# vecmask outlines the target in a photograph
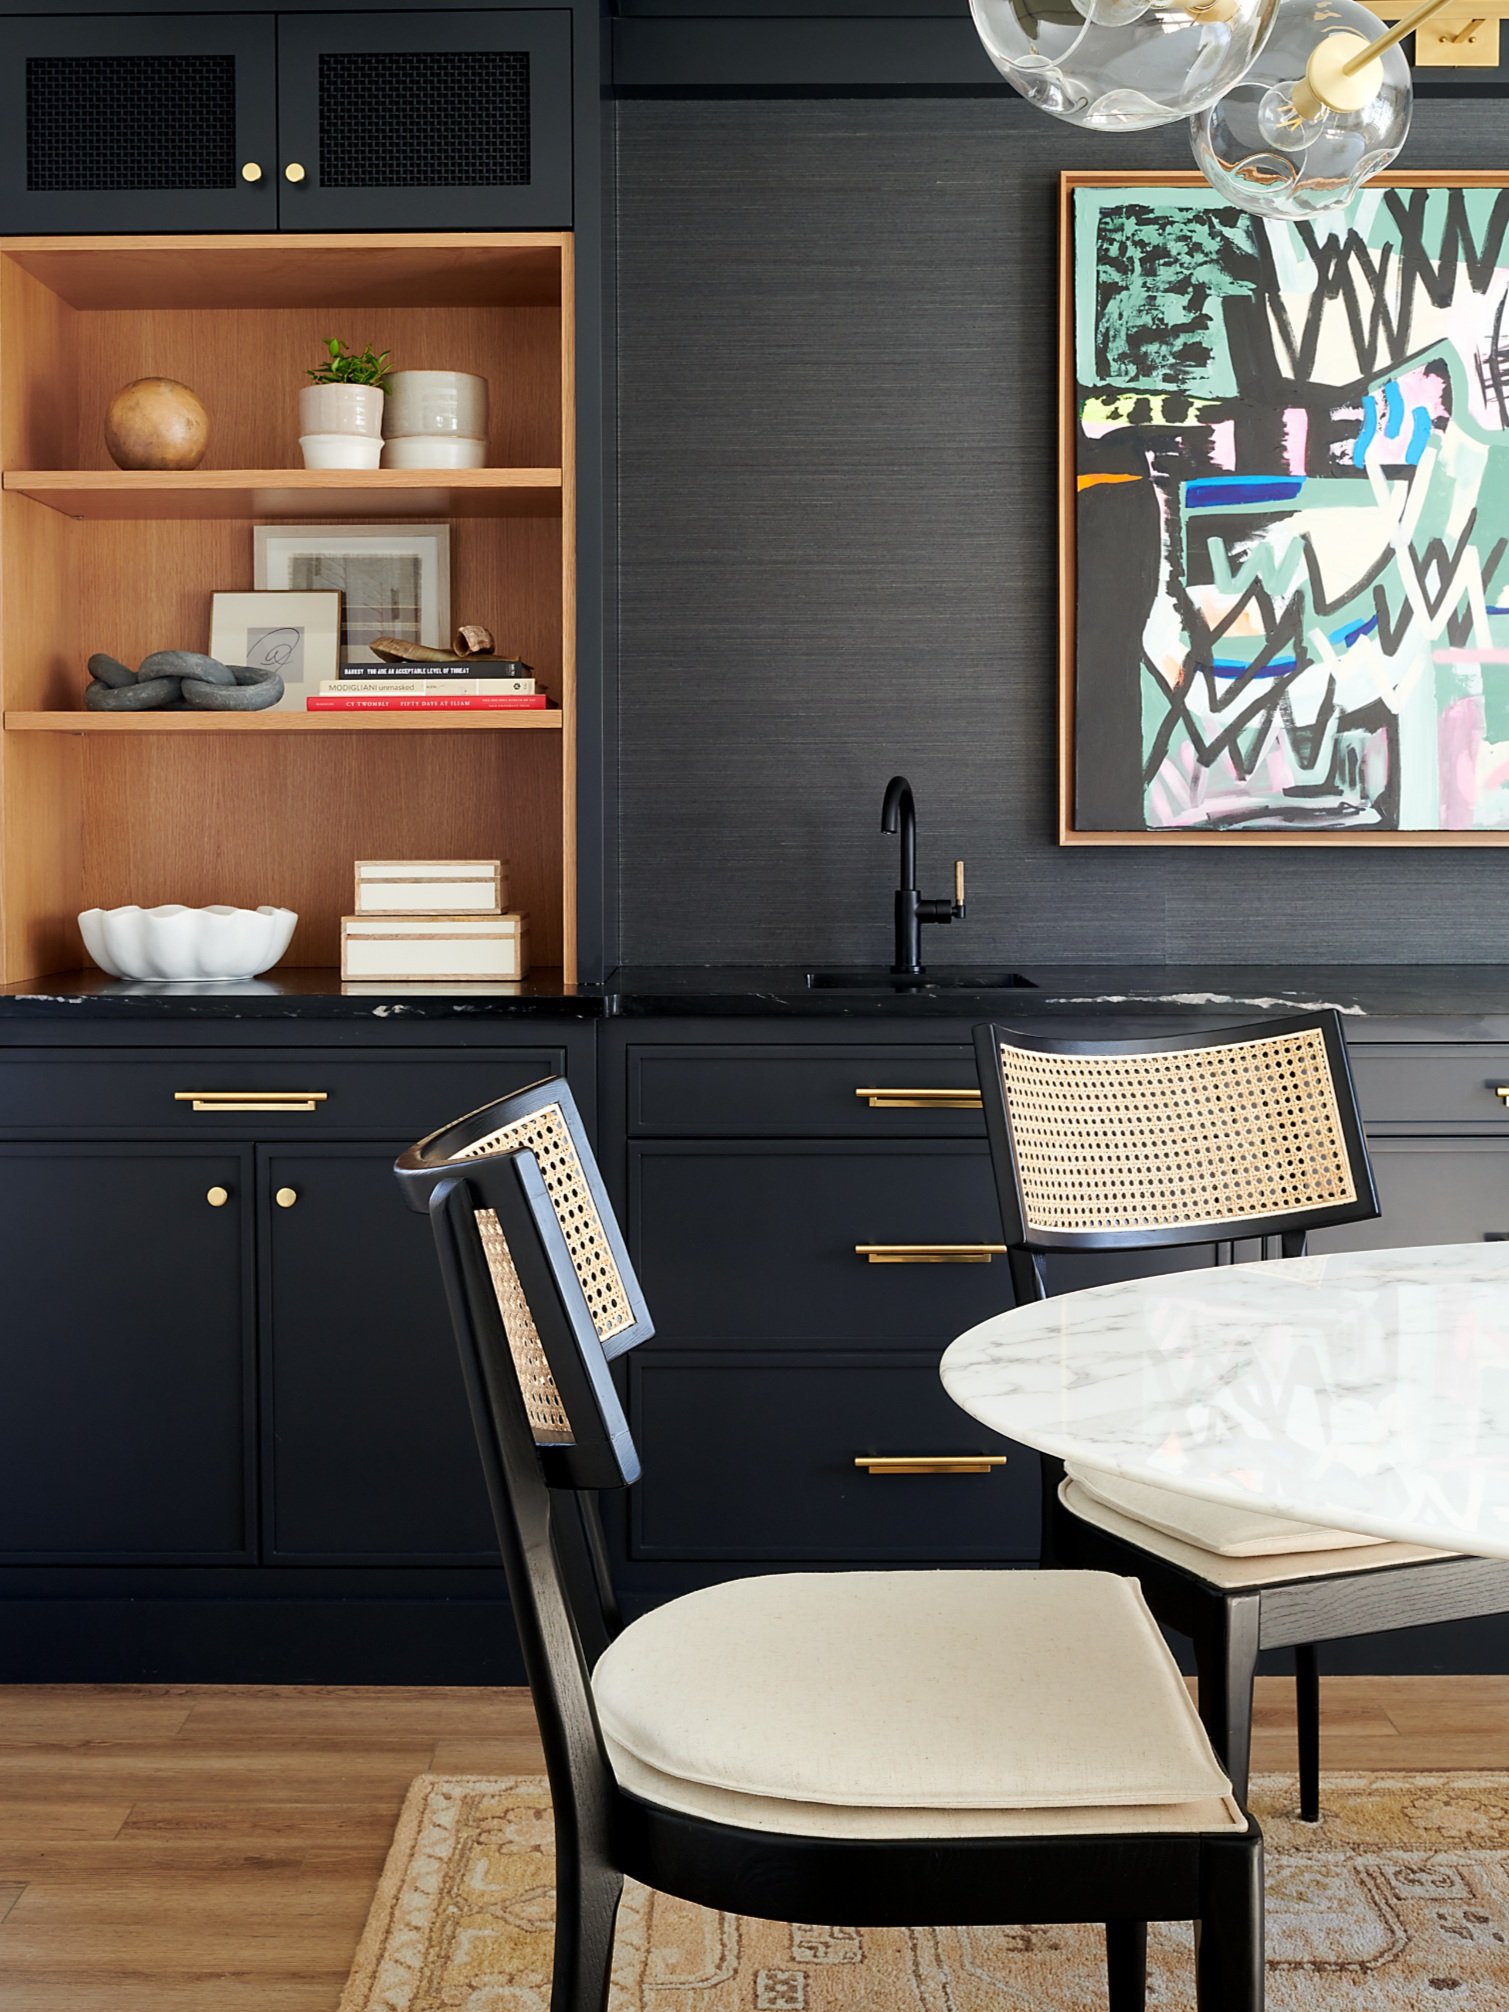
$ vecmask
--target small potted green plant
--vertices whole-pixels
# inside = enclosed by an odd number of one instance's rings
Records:
[[[360,353],[347,349],[338,337],[325,341],[326,356],[307,373],[312,383],[299,393],[299,435],[305,468],[375,469],[380,465],[385,390],[391,367],[387,350],[376,353],[370,345]]]

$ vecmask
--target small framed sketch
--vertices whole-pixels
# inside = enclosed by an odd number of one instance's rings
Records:
[[[342,659],[347,665],[379,662],[370,645],[374,638],[392,637],[402,642],[442,646],[450,641],[450,527],[442,524],[348,525],[259,525],[254,531],[254,584],[259,590],[336,591],[343,599]]]
[[[219,592],[212,595],[210,655],[225,663],[278,670],[286,688],[277,708],[303,710],[306,696],[319,690],[321,680],[337,676],[340,664],[341,596],[337,591],[275,592]]]

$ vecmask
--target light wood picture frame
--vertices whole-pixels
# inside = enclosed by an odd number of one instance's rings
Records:
[[[211,595],[210,655],[224,663],[276,669],[284,679],[284,691],[273,710],[304,710],[306,697],[320,690],[321,680],[338,675],[342,626],[341,594],[330,591],[302,592],[246,592],[216,592]]]
[[[1296,227],[1225,208],[1195,173],[1068,172],[1060,178],[1059,839],[1064,845],[1465,847],[1509,844],[1509,177],[1495,173],[1404,173],[1379,177],[1346,211]]]

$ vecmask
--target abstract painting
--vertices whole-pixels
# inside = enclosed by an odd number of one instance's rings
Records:
[[[1434,176],[1372,185],[1343,210],[1295,224],[1231,210],[1192,178],[1131,182],[1065,177],[1065,747],[1061,835],[1069,842],[1366,839],[1404,844],[1509,840],[1509,188],[1483,176]]]

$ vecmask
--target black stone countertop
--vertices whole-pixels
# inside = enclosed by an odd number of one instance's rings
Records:
[[[280,967],[262,978],[222,982],[153,983],[112,979],[95,968],[82,969],[0,988],[0,1022],[28,1016],[70,1020],[120,1019],[140,1023],[182,1020],[446,1020],[494,1017],[599,1018],[607,1008],[602,987],[565,987],[559,971],[543,967],[518,984],[446,983],[399,985],[342,982],[337,969]]]
[[[154,985],[114,980],[88,969],[0,989],[0,1023],[29,1017],[87,1023],[108,1019],[148,1024],[185,1020],[324,1020],[412,1022],[497,1018],[712,1017],[782,1020],[802,1018],[875,1026],[930,1018],[966,1022],[988,1017],[1026,1025],[1043,1016],[1093,1018],[1100,1029],[1165,1024],[1169,1016],[1229,1024],[1249,1016],[1332,1005],[1342,1011],[1352,1040],[1442,1038],[1446,1019],[1453,1039],[1509,1040],[1509,966],[1036,966],[1020,966],[1031,987],[970,989],[939,986],[904,992],[809,988],[801,968],[684,967],[618,970],[607,985],[566,988],[557,973],[541,969],[520,985],[344,985],[332,970],[289,968],[257,980],[219,984]]]

